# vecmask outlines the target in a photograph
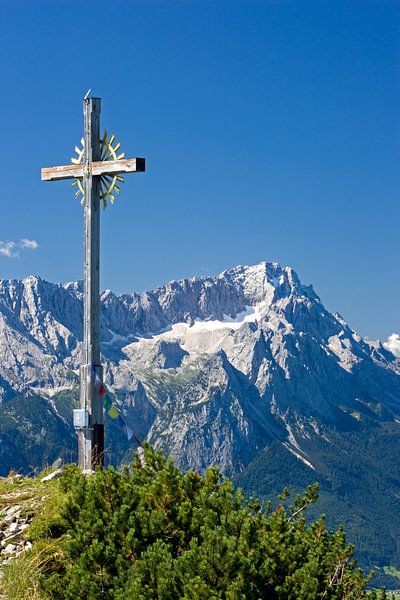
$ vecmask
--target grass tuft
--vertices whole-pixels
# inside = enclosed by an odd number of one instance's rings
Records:
[[[19,556],[14,558],[7,564],[3,564],[0,569],[4,573],[0,583],[0,600],[44,600],[49,596],[39,588],[40,577],[53,564],[63,560],[63,544],[64,538],[60,537],[55,541],[52,536],[61,526],[60,510],[66,494],[61,490],[59,479],[44,482],[40,480],[48,471],[34,478],[27,477],[21,478],[0,478],[0,519],[6,515],[6,508],[16,504],[21,505],[21,516],[29,519],[30,523],[29,527],[23,532],[22,536],[25,541],[31,541],[33,545],[31,549],[23,552]]]

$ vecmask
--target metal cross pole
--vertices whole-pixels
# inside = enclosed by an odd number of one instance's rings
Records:
[[[100,119],[101,99],[90,97],[83,100],[84,126],[83,150],[76,148],[78,159],[74,159],[74,165],[43,168],[41,172],[41,179],[48,181],[64,179],[75,179],[79,189],[76,195],[83,194],[84,210],[84,303],[83,350],[80,374],[80,409],[74,412],[74,424],[78,432],[78,463],[83,472],[89,472],[96,466],[104,466],[104,439],[103,398],[99,391],[103,385],[103,368],[100,362],[100,289],[99,285],[100,263],[100,201],[106,206],[106,198],[114,202],[113,190],[119,191],[116,181],[122,181],[121,173],[145,171],[145,160],[141,158],[123,159],[124,154],[116,155],[119,143],[113,146],[114,135],[107,142],[107,132],[100,140]]]

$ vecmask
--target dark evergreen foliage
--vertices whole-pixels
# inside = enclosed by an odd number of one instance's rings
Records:
[[[75,466],[65,467],[62,484],[66,493],[66,501],[62,512],[63,528],[56,528],[62,550],[48,566],[42,578],[42,586],[51,598],[63,599],[164,600],[212,600],[216,599],[239,600],[277,599],[288,600],[325,599],[354,599],[366,597],[365,587],[368,581],[352,559],[353,547],[346,545],[343,529],[328,531],[323,516],[308,525],[303,513],[317,498],[317,486],[309,486],[305,494],[297,497],[290,509],[284,507],[286,491],[276,507],[263,507],[255,500],[245,502],[240,491],[235,492],[229,479],[222,480],[216,467],[209,469],[203,477],[193,472],[183,474],[167,459],[147,446],[144,466],[137,459],[132,468],[119,473],[110,468],[84,477]],[[384,592],[378,597],[385,598]]]
[[[384,567],[391,565],[398,570],[400,566],[400,500],[398,493],[400,478],[398,455],[400,439],[396,422],[357,432],[338,432],[333,428],[324,427],[324,432],[330,441],[321,436],[304,442],[303,447],[315,468],[314,472],[295,457],[286,452],[281,445],[276,443],[263,450],[243,472],[234,478],[234,483],[243,489],[245,496],[252,495],[267,499],[278,493],[283,481],[294,492],[300,492],[312,481],[319,481],[319,502],[308,510],[309,517],[316,518],[321,511],[327,513],[327,526],[332,528],[344,524],[349,539],[356,549],[355,553],[358,563],[368,569],[373,568],[375,575],[371,585],[377,586],[384,585],[388,588],[399,588],[399,580],[384,571]]]

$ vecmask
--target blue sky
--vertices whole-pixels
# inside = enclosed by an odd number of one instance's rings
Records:
[[[338,311],[364,336],[384,338],[399,330],[399,132],[399,1],[282,1],[232,0],[42,1],[1,0],[0,9],[2,178],[0,212],[0,278],[18,278],[34,273],[54,282],[82,278],[82,210],[68,182],[41,183],[40,167],[68,163],[82,132],[82,99],[88,88],[102,99],[102,127],[117,134],[127,155],[147,158],[147,173],[128,176],[117,204],[102,213],[102,286],[118,292],[148,289],[174,278],[217,273],[228,267],[271,259],[294,268],[305,283],[312,283],[329,309]]]

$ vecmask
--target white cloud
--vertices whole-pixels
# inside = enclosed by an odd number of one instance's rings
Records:
[[[34,250],[38,248],[39,246],[38,242],[35,240],[25,239],[21,239],[20,242],[20,247],[23,248],[33,249]]]
[[[20,249],[27,249],[36,250],[39,246],[38,241],[24,238],[18,242],[10,241],[0,241],[0,254],[9,258],[14,258],[20,256]]]
[[[18,256],[19,254],[16,243],[11,241],[6,242],[0,241],[0,254],[10,258]]]
[[[395,356],[400,358],[400,336],[399,334],[393,333],[388,337],[387,341],[383,343],[383,346],[388,350],[392,352]]]

